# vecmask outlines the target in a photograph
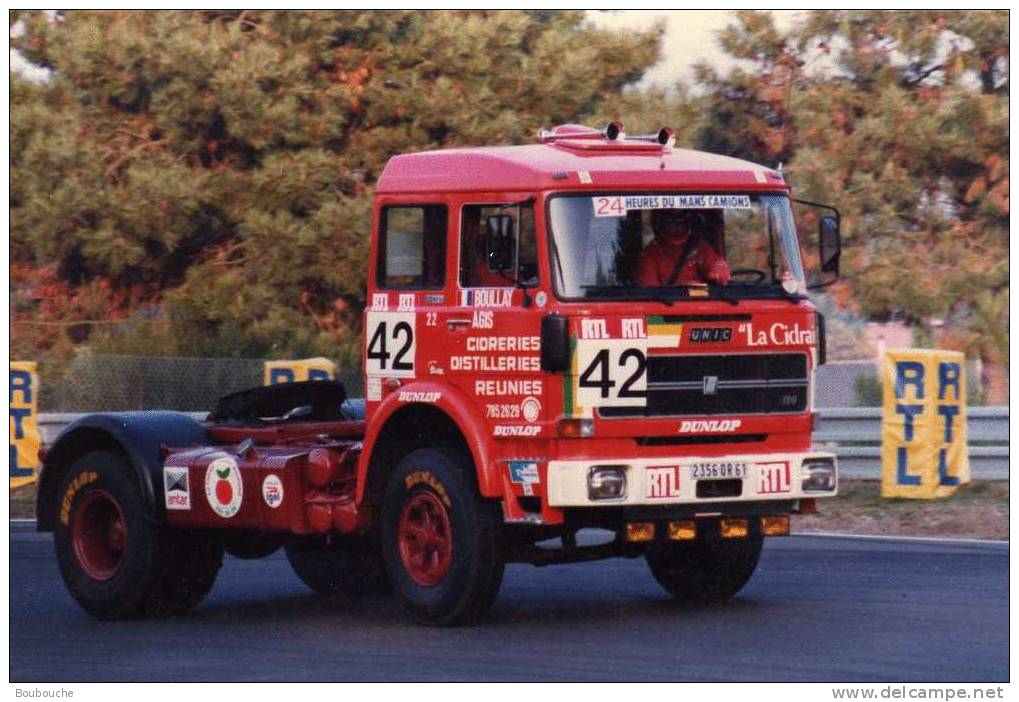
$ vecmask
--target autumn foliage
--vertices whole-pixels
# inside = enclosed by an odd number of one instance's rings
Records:
[[[15,354],[33,358],[80,348],[169,355],[357,357],[373,184],[391,154],[461,145],[527,142],[542,125],[622,119],[633,132],[673,123],[683,144],[781,166],[802,197],[837,204],[843,213],[845,281],[829,291],[838,304],[871,318],[901,318],[929,328],[946,342],[991,360],[1007,358],[1008,338],[1008,12],[903,11],[811,11],[789,30],[779,30],[768,12],[738,12],[718,40],[739,66],[724,73],[701,65],[692,84],[637,89],[637,81],[660,57],[661,28],[642,33],[596,30],[581,13],[544,11],[118,12],[15,13],[23,29],[12,45],[52,74],[39,84],[11,75],[10,223],[13,343]]]

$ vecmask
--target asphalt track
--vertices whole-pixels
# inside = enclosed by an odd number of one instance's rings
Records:
[[[373,598],[354,602],[317,598],[305,590],[280,553],[262,561],[227,560],[209,598],[188,616],[143,621],[99,622],[80,611],[67,595],[57,570],[50,535],[34,533],[32,526],[12,524],[10,540],[10,675],[12,681],[291,681],[524,680],[841,681],[845,680],[1000,681],[1008,680],[1008,544],[995,543],[910,542],[802,536],[768,541],[756,576],[734,601],[720,606],[681,606],[667,599],[640,560],[615,560],[544,568],[510,565],[498,601],[484,624],[473,628],[433,629],[408,624],[393,598]]]

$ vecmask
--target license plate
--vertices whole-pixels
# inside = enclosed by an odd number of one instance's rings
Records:
[[[747,464],[744,462],[722,461],[715,462],[705,462],[693,464],[691,468],[691,475],[692,479],[718,478],[743,478],[747,477]]]

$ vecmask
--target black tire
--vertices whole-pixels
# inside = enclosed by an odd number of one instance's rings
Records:
[[[280,535],[266,532],[241,532],[225,535],[223,541],[225,551],[234,557],[245,560],[251,560],[265,558],[273,554],[283,546],[283,541]]]
[[[204,532],[165,530],[162,535],[162,574],[159,587],[154,596],[146,604],[145,612],[155,614],[183,614],[197,606],[211,590],[223,561],[224,549],[218,535]]]
[[[391,591],[382,560],[380,543],[377,535],[354,536],[337,536],[328,544],[324,538],[296,539],[287,542],[284,547],[287,558],[300,580],[312,590],[321,595],[343,594],[352,597],[386,594]]]
[[[645,556],[652,574],[662,587],[679,600],[690,602],[720,602],[730,598],[743,588],[755,571],[763,545],[763,538],[759,535],[738,539],[706,538],[702,533],[695,542],[657,542],[648,546]]]
[[[447,448],[417,450],[403,459],[388,480],[383,504],[382,527],[382,551],[390,582],[412,616],[420,623],[441,626],[463,625],[475,622],[489,609],[498,593],[505,566],[499,540],[501,514],[498,504],[483,499],[478,492],[472,462],[459,451]],[[421,504],[436,505],[450,549],[445,559],[432,552],[427,558],[449,563],[445,569],[437,568],[434,582],[428,582],[419,568],[413,575],[401,553],[401,543],[408,548],[408,541],[400,539],[400,521],[406,507],[411,516],[415,507]]]
[[[85,455],[72,464],[60,487],[54,541],[60,571],[71,596],[88,612],[100,619],[117,619],[153,613],[168,612],[180,613],[194,606],[210,589],[223,555],[217,540],[203,540],[187,532],[171,532],[157,522],[143,499],[130,466],[120,453],[99,450]],[[122,547],[113,546],[108,539],[95,549],[84,545],[102,531],[123,533]],[[117,529],[101,529],[82,526],[91,523],[111,525],[119,522]],[[103,519],[110,514],[117,514],[116,519]]]

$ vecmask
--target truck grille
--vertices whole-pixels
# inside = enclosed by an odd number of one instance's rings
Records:
[[[807,407],[809,384],[806,355],[801,353],[769,354],[649,356],[648,364],[647,405],[643,407],[600,408],[599,413],[606,418],[671,416],[732,415],[803,412]]]

